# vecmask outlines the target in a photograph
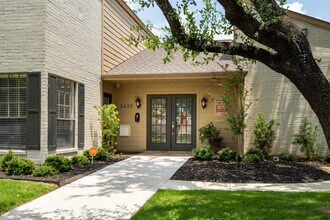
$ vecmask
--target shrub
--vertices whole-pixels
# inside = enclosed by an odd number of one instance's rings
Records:
[[[322,158],[325,162],[330,163],[330,152],[324,154],[323,153]]]
[[[90,164],[90,162],[89,158],[83,155],[76,155],[71,158],[72,164],[76,164],[81,166]]]
[[[258,113],[258,115],[255,123],[254,124],[254,129],[253,131],[255,135],[255,138],[254,143],[255,147],[261,150],[265,156],[268,156],[270,152],[271,146],[272,148],[272,142],[273,142],[275,138],[275,134],[272,128],[276,120],[272,119],[268,122],[265,121],[263,117],[262,113]]]
[[[220,132],[218,128],[217,129],[211,121],[210,123],[205,126],[200,128],[199,131],[199,137],[201,141],[202,142],[204,143],[207,139],[207,141],[211,141],[220,136]]]
[[[33,173],[33,176],[41,177],[44,176],[52,176],[58,173],[59,171],[55,168],[51,166],[45,165],[40,166],[36,167],[36,168]]]
[[[218,152],[217,154],[219,155],[219,159],[222,161],[228,162],[233,161],[237,160],[236,159],[237,152],[232,150],[228,148],[224,148],[219,151]]]
[[[28,175],[32,174],[35,168],[35,164],[30,159],[16,157],[6,164],[8,165],[7,166],[6,171],[7,171],[9,175]]]
[[[95,157],[94,156],[94,160],[105,161],[108,159],[109,153],[108,153],[103,149],[105,148],[100,147],[97,149],[97,153]],[[83,153],[83,155],[87,157],[90,160],[92,160],[92,158],[89,154],[89,150],[85,150]]]
[[[6,170],[8,166],[8,163],[16,157],[12,151],[8,151],[10,152],[5,153],[1,159],[0,157],[0,167],[2,170]]]
[[[210,145],[206,145],[206,146],[200,148],[196,148],[192,150],[192,155],[193,153],[194,158],[199,159],[206,160],[211,159],[212,155],[213,157],[213,152],[210,148]]]
[[[264,156],[262,151],[260,149],[256,148],[252,148],[247,151],[247,152],[244,156],[243,161],[246,163],[261,163],[259,162],[263,161],[263,156]]]
[[[294,161],[295,157],[294,159],[294,155],[288,152],[284,152],[279,155],[280,159],[284,160],[285,161]]]
[[[98,106],[94,106],[94,108],[98,110],[99,120],[101,124],[102,132],[102,146],[108,153],[112,155],[115,154],[116,150],[114,146],[116,145],[115,138],[118,132],[119,126],[118,110],[117,112],[116,109],[116,105],[112,104],[106,104],[108,105]]]
[[[311,123],[306,119],[308,118],[304,118],[297,134],[294,134],[293,137],[292,144],[297,144],[301,146],[300,150],[305,153],[306,156],[309,161],[314,160],[317,154],[318,149],[320,148],[320,144],[318,142],[317,144],[318,128],[319,127],[315,126],[313,127]]]
[[[72,169],[72,165],[71,161],[63,156],[57,155],[53,156],[51,156],[47,157],[45,161],[45,165],[51,166],[61,172],[66,172]]]

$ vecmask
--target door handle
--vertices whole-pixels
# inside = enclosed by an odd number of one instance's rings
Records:
[[[175,127],[175,122],[172,122],[172,135],[174,135]]]

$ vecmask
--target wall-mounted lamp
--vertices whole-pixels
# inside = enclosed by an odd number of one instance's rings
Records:
[[[138,96],[135,101],[136,107],[139,108],[141,107],[141,101]]]
[[[308,34],[308,30],[309,29],[305,28],[303,29],[302,30],[303,33],[306,37]]]
[[[201,99],[201,104],[203,109],[206,108],[207,104],[207,100],[204,96],[202,100]]]

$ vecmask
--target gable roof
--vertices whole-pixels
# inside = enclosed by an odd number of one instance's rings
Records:
[[[130,76],[132,77],[144,75],[144,76],[167,75],[172,75],[213,73],[223,73],[225,72],[221,66],[226,66],[228,71],[238,71],[236,67],[232,62],[228,56],[223,54],[220,57],[213,61],[211,61],[206,65],[194,65],[193,61],[190,58],[188,61],[184,61],[182,57],[183,53],[180,51],[175,52],[171,61],[164,64],[163,58],[165,58],[167,54],[165,50],[161,49],[157,49],[156,51],[152,51],[148,49],[142,51],[123,63],[119,65],[102,76],[103,78],[125,76]],[[205,55],[200,55],[196,60],[202,61],[204,56]]]

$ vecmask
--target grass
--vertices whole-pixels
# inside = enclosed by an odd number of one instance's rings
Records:
[[[133,216],[133,220],[144,219],[180,219],[184,220],[189,219],[241,219],[246,220],[267,219],[271,220],[276,219],[280,220],[285,219],[315,219],[330,220],[330,191],[324,192],[296,192],[292,193],[276,192],[244,191],[224,191],[202,190],[189,190],[185,191],[167,190],[159,190],[155,195],[151,197],[143,207]]]
[[[52,184],[41,183],[26,181],[21,181],[1,179],[0,182],[0,215],[18,206],[19,205],[34,199],[44,194],[57,188],[57,186]]]

